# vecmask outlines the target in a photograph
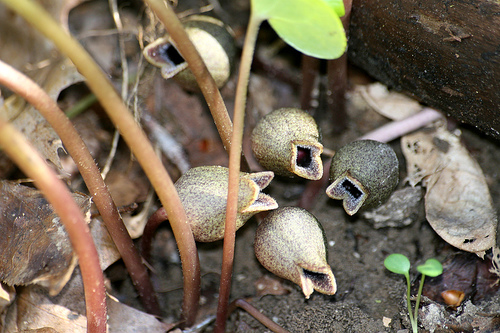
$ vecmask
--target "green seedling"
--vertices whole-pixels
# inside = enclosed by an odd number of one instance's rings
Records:
[[[413,333],[418,333],[418,310],[425,277],[426,276],[435,277],[441,275],[443,271],[442,263],[435,259],[429,259],[422,265],[417,266],[417,270],[422,274],[418,291],[414,313],[412,313],[410,298],[410,275],[409,277],[410,262],[406,255],[395,253],[388,256],[384,261],[384,266],[390,271],[397,274],[403,275],[406,277],[407,285],[407,305],[409,313],[410,321],[412,327]]]

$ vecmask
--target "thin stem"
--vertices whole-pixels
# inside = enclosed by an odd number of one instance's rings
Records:
[[[345,95],[347,88],[347,51],[340,58],[327,61],[327,68],[328,85],[327,90],[327,102],[328,108],[333,114],[332,128],[334,132],[339,133],[345,130],[347,127],[348,118],[346,110],[346,100]],[[349,29],[350,16],[352,5],[352,0],[344,0],[345,15],[341,19],[346,35],[347,37]]]
[[[276,333],[289,333],[289,331],[283,328],[279,325],[263,314],[257,309],[244,299],[238,299],[234,302],[236,306],[241,308],[248,312],[248,313],[262,324],[272,331]]]
[[[66,116],[71,119],[75,117],[86,110],[97,101],[97,100],[96,96],[92,93],[91,93],[86,96],[82,98],[69,109],[65,112]]]
[[[102,217],[107,229],[123,259],[128,271],[146,310],[153,314],[160,315],[160,310],[158,302],[146,269],[130,237],[113,200],[94,160],[85,144],[70,121],[45,91],[29,78],[10,66],[0,61],[0,83],[25,99],[39,111],[54,129],[61,139],[67,151],[73,158]]]
[[[418,313],[420,302],[421,297],[424,284],[425,276],[426,275],[422,274],[417,296],[416,305],[414,312],[414,316],[415,324],[414,332],[416,333],[418,325]]]
[[[179,250],[183,271],[184,284],[183,317],[186,325],[193,324],[198,307],[200,291],[200,266],[195,242],[182,204],[172,181],[150,143],[145,134],[137,124],[106,76],[82,46],[62,29],[38,3],[26,0],[0,0],[21,15],[38,30],[53,41],[62,53],[68,56],[76,66],[80,73],[86,77],[89,88],[94,92],[113,123],[117,127],[154,187],[169,217],[170,222]]]
[[[225,325],[228,311],[228,304],[230,292],[234,255],[237,210],[239,183],[240,159],[242,148],[242,143],[245,113],[246,99],[251,66],[258,32],[262,19],[257,18],[251,13],[249,24],[247,30],[241,58],[234,108],[234,130],[232,136],[229,158],[229,179],[223,251],[223,256],[217,313],[215,328],[215,333],[223,333],[225,329]]]
[[[164,208],[162,207],[150,216],[145,226],[141,240],[141,245],[142,255],[145,260],[149,262],[151,252],[152,242],[156,231],[161,223],[167,220],[168,218]]]
[[[414,333],[418,332],[416,330],[416,324],[413,316],[410,297],[411,297],[410,292],[410,286],[411,286],[410,282],[410,278],[408,273],[405,274],[407,285],[407,304],[410,321],[413,331]]]
[[[302,64],[301,68],[302,80],[300,95],[300,104],[302,109],[308,111],[312,110],[312,100],[314,87],[316,86],[316,80],[319,74],[320,59],[309,56],[302,54]]]
[[[91,234],[80,209],[71,196],[71,194],[67,188],[36,150],[30,144],[23,135],[10,124],[4,120],[0,118],[0,144],[2,148],[26,175],[34,179],[36,185],[42,192],[57,213],[65,227],[78,258],[83,280],[86,304],[87,326],[88,332],[107,332],[107,323],[106,298],[103,273],[100,267],[98,255]]]

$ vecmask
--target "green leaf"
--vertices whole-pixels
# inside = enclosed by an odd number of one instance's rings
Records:
[[[343,0],[322,0],[326,3],[332,8],[339,17],[341,17],[345,15],[345,9],[344,5]]]
[[[421,274],[426,275],[431,277],[435,277],[441,275],[443,271],[443,269],[442,265],[438,260],[434,259],[429,259],[422,265],[417,266],[417,269]]]
[[[397,274],[406,275],[408,274],[410,267],[410,262],[408,258],[404,255],[402,254],[395,253],[390,255],[384,260],[384,266],[390,271]]]
[[[338,0],[252,0],[252,15],[263,20],[267,19],[272,27],[283,40],[296,49],[305,54],[315,57],[325,59],[335,59],[340,57],[345,52],[347,45],[346,35],[339,17],[337,5],[334,6],[330,3],[336,3]]]

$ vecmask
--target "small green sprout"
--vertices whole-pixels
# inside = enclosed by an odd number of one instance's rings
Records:
[[[418,291],[415,310],[413,315],[410,300],[410,275],[409,277],[410,262],[406,255],[395,253],[388,256],[384,261],[384,266],[390,271],[397,274],[403,275],[406,277],[407,285],[407,305],[409,313],[410,321],[412,327],[413,333],[417,333],[418,325],[417,326],[418,316],[418,310],[425,277],[426,276],[435,277],[441,275],[443,271],[442,263],[435,259],[429,259],[422,265],[417,266],[417,269],[422,275]]]

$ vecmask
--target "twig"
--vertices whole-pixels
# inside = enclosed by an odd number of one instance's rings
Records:
[[[359,140],[368,139],[384,142],[389,142],[397,138],[407,134],[443,117],[441,113],[431,108],[423,108],[421,111],[402,120],[391,122],[379,128],[360,137]]]

